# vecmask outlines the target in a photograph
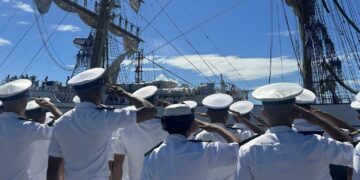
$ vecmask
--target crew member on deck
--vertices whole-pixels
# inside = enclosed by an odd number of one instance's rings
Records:
[[[27,103],[26,110],[26,117],[38,123],[43,124],[48,124],[50,127],[54,121],[60,117],[62,113],[54,104],[49,101],[49,98],[37,98]],[[32,144],[33,152],[31,158],[31,163],[29,171],[29,180],[46,180],[46,174],[48,163],[48,155],[47,151],[50,143],[50,139],[46,140],[40,140],[36,141]]]
[[[31,121],[24,117],[27,103],[28,91],[32,84],[31,80],[23,79],[19,79],[0,86],[0,98],[3,103],[4,111],[0,116],[0,180],[27,180],[29,177],[28,170],[30,167],[31,145],[34,141],[50,139],[52,128],[45,124],[41,124]]]
[[[128,158],[129,168],[129,176],[130,180],[140,180],[142,165],[143,167],[144,154],[147,152],[153,147],[163,141],[168,134],[162,129],[161,122],[159,118],[152,118],[152,119],[142,123],[132,125],[120,130],[116,141],[114,150],[115,154],[114,165],[114,172],[120,172],[114,174],[114,180],[118,180],[122,176],[121,171],[123,167],[125,156]],[[154,104],[156,99],[155,93],[157,92],[157,86],[146,86],[134,92],[133,95],[140,98],[146,99],[150,102]],[[127,108],[137,109],[139,107],[135,105]]]
[[[238,180],[266,180],[270,179],[285,180],[321,179],[323,174],[321,168],[330,164],[334,164],[348,166],[352,166],[352,159],[353,147],[351,143],[351,138],[310,111],[295,105],[295,97],[302,93],[303,89],[301,86],[291,83],[274,83],[257,88],[252,94],[253,98],[263,102],[263,114],[269,121],[270,127],[265,134],[258,137],[240,147],[236,178]],[[311,123],[318,125],[328,133],[335,140],[312,134],[306,135],[299,133],[292,129],[292,124],[296,113]]]
[[[223,128],[214,124],[207,123],[200,121],[194,119],[194,115],[191,111],[190,107],[184,104],[174,104],[166,107],[161,121],[163,127],[169,134],[164,141],[147,153],[144,160],[141,178],[141,180],[206,180],[210,178],[209,170],[219,167],[227,166],[235,163],[238,149],[239,138],[230,132]],[[186,139],[196,127],[193,126],[196,124],[200,128],[204,129],[210,132],[214,132],[222,136],[228,143],[193,141]]]
[[[139,107],[136,111],[107,108],[100,104],[102,98],[103,76],[106,71],[102,68],[94,68],[83,72],[75,76],[69,80],[68,84],[73,87],[81,102],[76,105],[75,108],[69,111],[59,118],[54,124],[54,128],[48,152],[49,156],[49,162],[47,176],[48,179],[59,179],[59,166],[64,159],[65,175],[65,179],[87,180],[91,179],[102,180],[108,180],[110,176],[110,170],[108,165],[109,159],[109,153],[111,149],[111,140],[112,132],[122,127],[125,127],[133,124],[142,122],[155,116],[157,112],[156,108],[151,104],[145,100],[138,98],[116,86],[108,86],[110,91],[119,97],[125,98]]]

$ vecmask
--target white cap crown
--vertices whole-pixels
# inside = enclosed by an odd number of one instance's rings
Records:
[[[18,79],[2,85],[0,87],[0,98],[8,98],[22,93],[26,91],[31,87],[32,83],[30,80],[26,79]]]
[[[26,111],[37,109],[41,108],[42,107],[38,105],[35,101],[36,100],[31,100],[33,101],[28,102],[26,107]],[[50,98],[46,97],[42,99],[45,99],[46,101],[50,101]]]
[[[137,97],[145,99],[150,97],[154,95],[157,91],[159,89],[155,86],[146,86],[144,87],[139,89],[133,93],[132,94]]]
[[[202,104],[208,108],[213,109],[223,109],[229,107],[232,102],[233,102],[233,98],[229,95],[220,93],[218,94],[213,94],[208,96],[203,99]]]
[[[197,102],[196,101],[188,100],[187,101],[183,101],[182,103],[187,105],[192,109],[196,107],[197,106]]]
[[[250,112],[251,112],[254,107],[254,104],[252,102],[248,101],[238,101],[234,103],[230,106],[230,108],[229,109],[236,112],[240,113],[242,115],[246,114]]]
[[[103,68],[93,68],[91,69],[90,69],[80,73],[73,77],[68,81],[68,85],[73,86],[78,86],[86,84],[97,80],[102,77],[103,73],[104,75],[105,69]]]
[[[191,110],[189,106],[185,104],[171,104],[173,105],[168,105],[170,106],[165,107],[164,111],[164,115],[162,116],[176,116],[187,115],[191,114]]]
[[[316,96],[313,92],[309,90],[304,88],[302,93],[300,95],[296,96],[296,103],[301,104],[310,104],[315,102]]]
[[[262,86],[254,90],[252,94],[253,98],[265,102],[275,102],[289,100],[294,98],[300,94],[302,93],[303,89],[300,85],[293,83],[272,83],[274,84],[270,84]]]

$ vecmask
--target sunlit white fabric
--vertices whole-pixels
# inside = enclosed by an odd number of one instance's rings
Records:
[[[227,166],[236,162],[237,152],[239,145],[236,143],[229,144],[216,142],[215,143],[201,142],[196,142],[188,141],[183,135],[169,135],[159,147],[154,150],[151,154],[145,157],[141,178],[141,180],[166,180],[208,180],[210,175],[210,170],[218,167]]]
[[[353,155],[353,177],[352,175],[353,180],[357,180],[360,179],[360,144],[358,144],[355,149]]]
[[[352,166],[352,160],[353,146],[349,143],[343,143],[317,135],[304,135],[299,133],[287,126],[278,126],[268,129],[265,134],[264,134],[244,145],[240,148],[237,168],[236,179],[246,180],[251,179],[261,180],[270,179],[282,180],[323,179],[323,174],[322,167],[332,164],[348,166]]]
[[[57,121],[54,125],[53,133],[48,152],[50,156],[64,158],[65,172],[65,179],[107,179],[110,175],[110,171],[108,166],[109,156],[109,152],[111,152],[111,142],[112,132],[122,127],[128,126],[136,122],[136,111],[118,109],[112,110],[103,109],[101,110],[97,109],[95,104],[88,102],[81,102],[75,106],[75,108],[66,113],[61,117]]]
[[[50,139],[52,130],[49,126],[29,121],[20,120],[18,115],[14,113],[10,112],[3,112],[0,116],[0,179],[2,180],[19,179],[24,180],[28,179],[28,170],[30,166],[30,159],[32,151],[31,149],[31,145],[34,141],[39,140],[43,140]]]

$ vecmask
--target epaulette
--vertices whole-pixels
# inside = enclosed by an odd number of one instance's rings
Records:
[[[228,126],[224,126],[228,129],[235,130],[240,130],[242,128],[238,128],[230,126],[226,125]]]
[[[32,121],[34,120],[24,117],[18,117],[18,119],[25,121]]]
[[[108,106],[99,106],[101,107],[96,107],[96,109],[101,110],[114,110],[115,108],[116,107]]]
[[[200,130],[192,134],[192,136],[196,136],[197,135],[201,132],[205,130]]]
[[[53,120],[48,123],[46,124],[50,127],[54,127],[53,126],[55,122],[55,120]]]
[[[154,150],[158,147],[163,143],[163,141],[159,143],[152,148],[147,152],[143,155],[146,156],[150,155],[153,151]]]
[[[260,134],[256,135],[255,135],[240,142],[239,145],[240,146],[244,145],[245,144],[258,137],[262,135]]]
[[[360,129],[355,131],[354,131],[350,133],[350,137],[351,135],[352,137],[360,133]]]
[[[203,142],[209,143],[213,141],[210,140],[206,141],[202,140],[188,140],[188,141],[196,143]]]
[[[316,134],[322,136],[323,136],[323,133],[325,132],[321,131],[298,131],[298,133],[300,133],[304,135],[312,135]]]

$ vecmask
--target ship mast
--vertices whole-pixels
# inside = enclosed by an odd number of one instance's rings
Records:
[[[104,56],[107,50],[104,48],[107,40],[107,37],[110,23],[111,15],[110,16],[113,5],[113,2],[109,0],[102,0],[100,3],[100,9],[99,14],[97,20],[98,23],[96,27],[96,32],[95,41],[93,49],[93,54],[90,65],[90,68],[103,67],[105,67],[105,56]],[[101,63],[104,62],[103,64]]]

